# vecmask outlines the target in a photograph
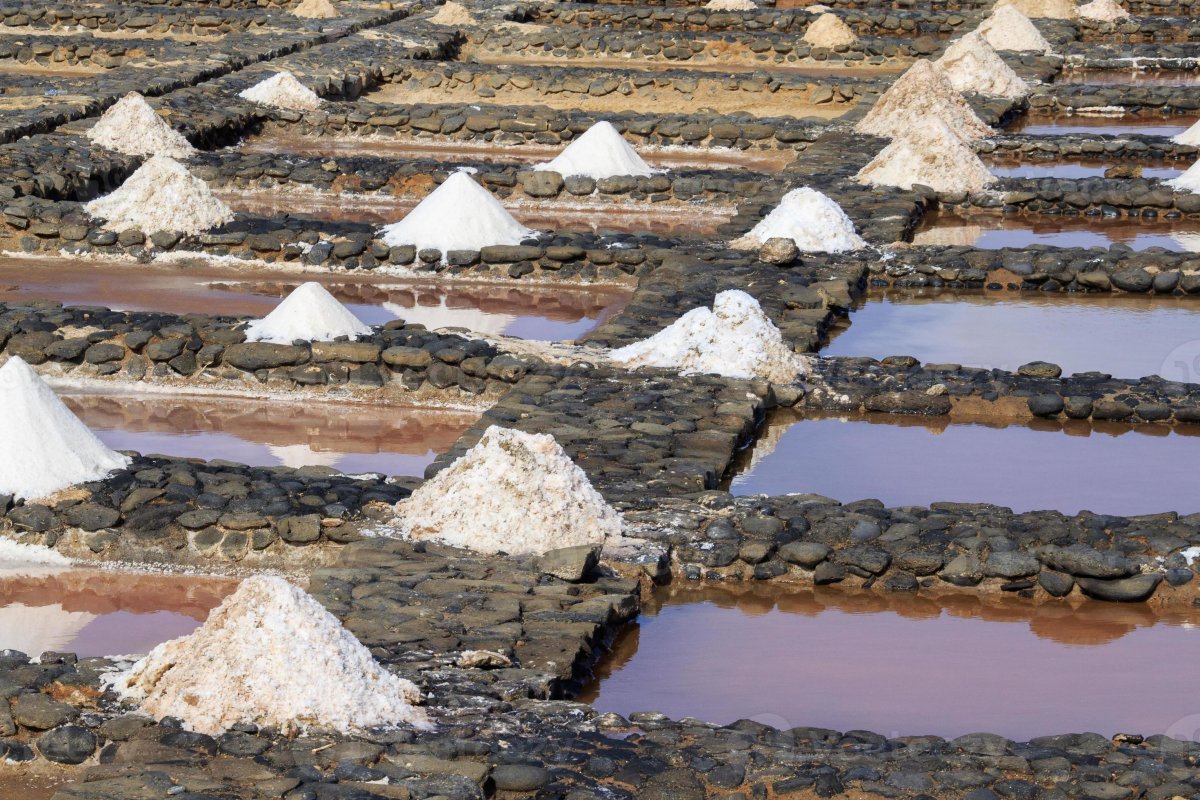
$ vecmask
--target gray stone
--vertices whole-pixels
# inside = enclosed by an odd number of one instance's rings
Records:
[[[798,541],[783,545],[779,550],[779,557],[789,563],[797,565],[807,569],[814,569],[829,556],[831,549],[828,545],[818,542],[810,542]]]
[[[548,770],[541,767],[529,765],[497,765],[491,772],[492,780],[497,791],[524,792],[533,792],[553,781],[553,774]]]
[[[65,724],[78,716],[77,710],[68,704],[57,701],[47,695],[39,693],[26,693],[18,696],[13,704],[12,716],[17,725],[34,730],[49,730]]]
[[[960,586],[975,586],[983,579],[983,569],[978,559],[970,555],[962,554],[952,559],[941,571],[938,575],[941,579],[949,583]]]
[[[95,735],[85,728],[75,725],[65,725],[49,731],[37,739],[37,749],[48,760],[57,763],[73,765],[80,764],[90,758],[96,749],[97,743]]]
[[[557,549],[546,552],[538,559],[538,565],[541,572],[571,582],[581,582],[599,562],[600,544],[590,544]]]
[[[991,552],[983,567],[985,576],[1012,579],[1032,576],[1039,573],[1041,566],[1037,559],[1028,554],[1013,551]]]
[[[1080,577],[1077,581],[1082,591],[1089,596],[1097,599],[1120,602],[1139,602],[1145,600],[1152,595],[1163,578],[1163,574],[1153,573],[1151,574],[1141,574],[1126,578],[1110,580]]]

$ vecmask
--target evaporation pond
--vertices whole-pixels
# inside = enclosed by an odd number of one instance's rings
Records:
[[[973,214],[934,213],[926,217],[914,234],[913,243],[917,245],[942,245],[971,247],[990,250],[1009,248],[1020,249],[1035,245],[1042,245],[1067,248],[1108,248],[1119,244],[1136,251],[1158,247],[1174,252],[1200,252],[1200,220],[1188,219],[1158,221],[1081,216]]]
[[[1079,135],[1107,135],[1114,136],[1128,134],[1171,137],[1183,132],[1198,120],[1197,114],[1163,116],[1159,115],[1073,116],[1044,117],[1023,115],[1005,128],[1005,133],[1017,133],[1029,136]]]

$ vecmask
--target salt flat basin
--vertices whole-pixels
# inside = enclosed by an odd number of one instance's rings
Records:
[[[1030,214],[1024,215],[934,213],[927,217],[914,233],[913,243],[920,245],[947,245],[966,246],[984,249],[1022,248],[1037,244],[1060,247],[1109,247],[1121,244],[1138,251],[1157,246],[1175,252],[1200,252],[1200,220],[1192,219],[1154,221],[1134,219]]]
[[[1011,370],[1031,361],[1044,360],[1060,365],[1066,374],[1096,370],[1126,379],[1157,375],[1173,380],[1198,383],[1200,376],[1192,369],[1189,347],[1200,356],[1200,302],[1195,298],[1133,295],[919,290],[893,290],[869,295],[868,301],[851,314],[849,327],[840,328],[823,355],[884,357],[909,354],[926,363],[956,363],[968,366]]]
[[[761,437],[736,466],[729,488],[734,495],[816,493],[844,502],[875,498],[887,506],[924,505],[940,501],[990,503],[1017,511],[1057,510],[1070,515],[1086,509],[1099,514],[1134,515],[1175,510],[1182,514],[1200,511],[1192,474],[1200,454],[1200,426],[1137,426],[1109,423],[1039,421],[1030,425],[948,421],[944,418],[921,418],[884,414],[839,414],[810,412],[802,417],[787,411],[772,414]]]
[[[1178,86],[1183,87],[1200,85],[1200,70],[1163,70],[1159,71],[1103,69],[1069,69],[1064,71],[1053,81],[1057,84],[1110,86]]]
[[[689,716],[724,725],[747,718],[782,729],[805,726],[876,731],[888,736],[937,735],[949,738],[983,730],[1019,740],[1068,732],[1166,734],[1192,739],[1198,726],[1187,699],[1195,696],[1192,658],[1200,655],[1195,613],[1169,614],[1146,607],[1088,601],[1035,604],[1021,598],[965,596],[936,599],[821,587],[808,590],[694,588],[679,586],[660,590],[601,663],[583,698],[602,712],[658,711],[676,719]]]
[[[1112,116],[1080,115],[1045,117],[1022,115],[1005,127],[1005,132],[1036,136],[1040,135],[1095,134],[1109,135],[1136,134],[1171,137],[1183,132],[1200,119],[1200,115],[1190,114],[1179,114],[1167,116],[1149,114],[1138,116],[1126,115]]]
[[[379,407],[358,404],[318,403],[202,398],[189,395],[131,394],[62,394],[63,401],[112,449],[203,459],[221,459],[257,466],[326,466],[348,474],[376,472],[394,476],[420,476],[437,455],[449,449],[462,433],[479,418],[477,413],[418,407]]]
[[[1106,170],[1115,166],[1126,166],[1115,161],[1073,160],[1069,161],[1026,162],[1022,163],[999,161],[992,161],[987,164],[989,171],[997,177],[1077,179],[1095,177],[1104,177]],[[1141,175],[1145,178],[1153,178],[1168,180],[1179,176],[1191,164],[1184,164],[1180,166],[1143,166]]]

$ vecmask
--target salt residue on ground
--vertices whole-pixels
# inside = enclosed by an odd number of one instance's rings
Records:
[[[1175,136],[1172,140],[1177,143],[1182,144],[1196,146],[1200,146],[1200,120],[1185,131]]]
[[[1002,6],[997,8],[980,25],[976,31],[982,34],[993,48],[999,51],[1033,51],[1049,54],[1053,52],[1052,47],[1029,18],[1012,6]]]
[[[975,113],[939,68],[927,60],[921,59],[914,63],[875,103],[855,128],[856,132],[891,138],[907,134],[921,121],[932,117],[940,119],[965,140],[987,138],[993,132]]]
[[[915,125],[910,134],[896,138],[857,174],[856,178],[860,183],[909,189],[914,185],[928,186],[940,192],[980,191],[995,179],[970,146],[962,140],[940,119],[930,118]]]
[[[450,0],[441,6],[438,10],[429,20],[432,24],[449,26],[456,25],[468,25],[474,23],[474,17],[465,6],[452,0]]]
[[[398,504],[396,527],[405,535],[418,539],[430,539],[484,553],[539,554],[556,549],[602,542],[607,538],[621,535],[622,518],[592,486],[587,477],[551,436],[490,426],[470,450],[415,491],[410,498]]]
[[[1131,15],[1120,4],[1117,0],[1094,0],[1078,7],[1078,17],[1098,21],[1117,21],[1126,19]]]
[[[709,10],[716,11],[753,11],[757,10],[757,5],[751,0],[708,0],[704,7]]]
[[[617,176],[647,176],[655,173],[609,121],[598,121],[573,141],[554,159],[546,163],[535,165],[535,170],[556,172],[565,177],[584,176],[597,180]]]
[[[837,253],[861,249],[867,243],[857,234],[853,223],[838,204],[826,195],[809,187],[803,187],[788,192],[771,212],[746,234],[730,243],[732,247],[740,249],[755,249],[774,237],[791,239],[800,251]]]
[[[954,88],[960,92],[971,92],[1017,100],[1029,96],[1031,87],[1009,67],[981,34],[974,30],[952,43],[935,63],[945,74]]]
[[[317,94],[297,80],[291,72],[283,71],[272,76],[239,93],[240,98],[263,105],[281,109],[303,111],[316,110],[323,102]]]
[[[1031,18],[1070,19],[1075,19],[1078,15],[1077,0],[998,0],[994,8],[1009,6],[1013,7],[1024,15]]]
[[[610,352],[611,359],[630,368],[653,367],[673,369],[683,374],[715,374],[738,379],[763,378],[779,383],[791,383],[803,369],[803,362],[784,341],[781,333],[764,312],[756,299],[740,289],[717,293],[711,310],[705,307],[691,309],[666,328],[649,338]]]
[[[426,197],[401,220],[384,227],[381,232],[382,240],[390,246],[414,245],[417,249],[436,249],[444,253],[451,250],[477,251],[486,246],[499,245],[517,245],[536,233],[519,224],[498,201],[466,172],[456,171]]]
[[[832,48],[851,45],[858,41],[858,37],[850,27],[836,15],[831,13],[825,13],[820,16],[807,27],[803,36],[803,40],[814,47]]]
[[[339,11],[330,0],[303,0],[290,11],[294,16],[312,19],[329,19],[341,16]]]
[[[316,282],[307,282],[294,289],[267,317],[250,322],[245,331],[247,340],[287,344],[297,340],[312,341],[331,341],[344,336],[352,339],[371,334],[372,329],[356,317],[320,284]]]
[[[197,151],[184,136],[170,126],[148,103],[142,95],[131,91],[111,106],[85,134],[95,144],[129,155],[148,156],[159,155],[185,159]]]
[[[62,402],[53,391],[22,358],[13,355],[0,369],[0,471],[0,493],[26,499],[42,498],[75,484],[102,479],[111,472],[129,466],[130,458],[110,450]]]
[[[71,560],[56,551],[41,545],[19,543],[7,538],[0,537],[0,569],[7,570],[12,567],[29,565],[44,566],[66,566],[71,564]]]
[[[188,234],[198,234],[231,221],[234,213],[211,190],[205,182],[195,177],[179,162],[165,156],[153,156],[145,162],[116,190],[84,205],[85,211],[94,218],[104,219],[106,228],[118,231],[133,229],[149,234],[159,231],[176,231]]]
[[[1182,174],[1167,183],[1177,189],[1195,193],[1200,193],[1200,161],[1198,161]]]

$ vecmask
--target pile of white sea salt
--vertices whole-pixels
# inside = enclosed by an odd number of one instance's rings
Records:
[[[95,144],[129,155],[147,156],[159,155],[182,159],[187,158],[197,152],[187,139],[158,115],[141,94],[131,91],[105,111],[101,118],[84,134]]]
[[[205,624],[190,635],[160,644],[128,670],[111,678],[112,686],[123,698],[139,703],[141,710],[157,719],[169,716],[179,718],[190,731],[219,736],[238,722],[278,728],[287,735],[315,728],[349,732],[404,725],[426,728],[431,725],[424,711],[416,706],[421,695],[416,685],[385,670],[338,620],[311,596],[279,577],[257,576],[248,578],[210,614]]]
[[[136,229],[148,234],[158,231],[177,231],[187,234],[198,234],[231,221],[234,217],[231,209],[214,194],[205,182],[190,174],[186,167],[173,159],[165,156],[154,156],[145,161],[116,191],[85,204],[84,209],[91,217],[105,220],[105,228],[117,231]]]
[[[803,362],[784,341],[781,333],[764,312],[755,298],[740,290],[728,290],[715,295],[712,309],[701,307],[690,310],[666,328],[649,338],[610,352],[611,359],[628,367],[654,367],[674,369],[684,375],[699,374],[716,374],[736,379],[764,378],[777,383],[791,383],[803,369]]]
[[[1092,2],[1079,6],[1078,13],[1080,18],[1098,21],[1117,21],[1126,19],[1131,15],[1120,4],[1117,0],[1092,0]]]
[[[1049,54],[1053,54],[1053,48],[1028,17],[1012,6],[1003,6],[996,8],[976,30],[982,34],[993,48],[999,51],[1033,51]]]
[[[254,341],[289,344],[297,340],[310,341],[331,341],[344,336],[353,339],[372,333],[371,328],[361,321],[326,290],[320,283],[306,282],[295,289],[267,316],[249,323],[245,331],[247,341]]]
[[[1032,88],[1009,67],[981,34],[976,31],[969,33],[952,43],[935,63],[944,73],[954,88],[960,92],[972,92],[1017,100],[1029,96]]]
[[[1074,19],[1079,15],[1075,0],[998,0],[993,9],[1009,6],[1013,7],[1027,17],[1035,18]]]
[[[339,17],[340,13],[330,0],[303,0],[290,11],[294,16],[311,19],[330,19]]]
[[[815,47],[832,48],[851,45],[858,41],[858,37],[846,23],[836,15],[831,13],[825,13],[820,16],[807,27],[802,38],[807,43]]]
[[[297,80],[291,72],[283,71],[272,76],[239,93],[239,98],[270,107],[288,110],[305,111],[314,110],[320,107],[322,100],[317,94]]]
[[[838,204],[823,193],[808,187],[803,187],[788,192],[771,212],[746,234],[730,243],[731,248],[752,249],[762,245],[772,238],[790,238],[800,251],[840,253],[859,249],[867,245],[857,233],[853,223]]]
[[[452,0],[447,0],[429,20],[432,24],[443,25],[466,25],[474,22],[474,17],[466,7]]]
[[[617,176],[647,176],[655,173],[609,121],[598,121],[573,141],[556,157],[549,162],[534,166],[535,170],[556,172],[565,177],[584,176],[597,180]]]
[[[1185,131],[1172,138],[1174,142],[1181,144],[1196,146],[1200,146],[1200,120]]]
[[[942,120],[931,118],[916,125],[909,134],[895,139],[856,175],[856,179],[861,183],[877,186],[888,186],[909,189],[918,184],[930,187],[940,192],[980,191],[995,179],[968,143],[962,141]]]
[[[498,201],[466,172],[459,171],[452,174],[426,197],[401,220],[382,228],[381,235],[384,242],[390,246],[414,245],[417,249],[435,249],[444,253],[453,250],[477,251],[486,246],[499,245],[517,245],[536,233],[518,223]]]
[[[607,538],[621,535],[622,518],[592,486],[587,477],[550,435],[527,433],[491,425],[470,450],[396,506],[399,517],[395,524],[402,534],[417,539],[430,539],[484,553],[539,554],[555,549],[603,542]]]
[[[65,405],[23,359],[13,355],[0,369],[0,474],[0,493],[26,499],[42,498],[76,484],[103,479],[111,472],[128,466],[131,459],[109,449]]]
[[[877,101],[857,125],[855,130],[860,133],[892,138],[904,135],[922,121],[931,118],[937,118],[943,121],[963,139],[971,141],[989,136],[993,132],[975,113],[939,68],[927,60],[922,59],[915,62]]]
[[[708,10],[719,11],[752,11],[757,10],[757,5],[751,0],[708,0],[704,7]]]
[[[1179,176],[1169,181],[1167,183],[1177,189],[1195,193],[1200,193],[1200,161],[1197,161],[1187,170]]]

